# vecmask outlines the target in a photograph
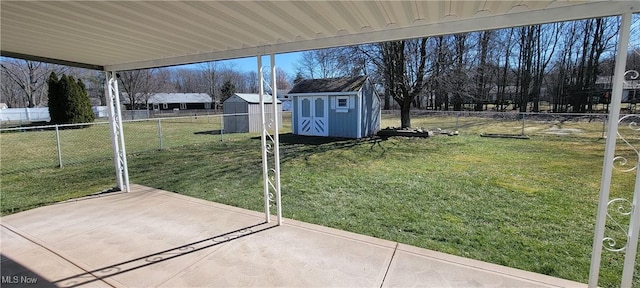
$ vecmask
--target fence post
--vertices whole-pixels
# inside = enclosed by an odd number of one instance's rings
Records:
[[[221,126],[220,133],[221,136],[220,141],[223,141],[224,129],[224,122],[223,117],[225,116],[221,115],[220,116],[220,122]]]
[[[162,132],[161,119],[158,119],[157,124],[158,133],[159,145],[159,150],[162,150],[163,148],[163,137]]]
[[[61,147],[60,139],[59,134],[59,128],[57,123],[55,126],[56,137],[57,155],[58,153],[59,168],[63,168],[62,158]]]
[[[455,129],[456,131],[459,130],[459,118],[461,113],[460,110],[457,114],[456,119]]]
[[[605,139],[606,137],[606,127],[607,119],[608,115],[605,114],[603,118],[602,134],[601,139]]]
[[[522,113],[522,122],[521,135],[525,135],[525,113]]]

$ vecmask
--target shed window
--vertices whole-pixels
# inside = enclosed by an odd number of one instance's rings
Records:
[[[341,98],[337,98],[337,108],[347,108],[349,107],[348,98],[346,97],[339,97]]]
[[[349,96],[338,96],[335,101],[336,105],[335,103],[336,112],[342,113],[346,113],[349,111],[350,105],[349,100]]]
[[[315,117],[324,117],[324,99],[322,98],[317,98],[315,101]]]
[[[186,110],[187,108],[187,107],[186,103],[181,103],[180,106],[181,111],[182,110]]]
[[[163,109],[168,109],[168,103],[163,103]]]
[[[311,116],[310,109],[311,111],[310,104],[310,100],[306,99],[303,99],[301,102],[302,117],[309,117]]]

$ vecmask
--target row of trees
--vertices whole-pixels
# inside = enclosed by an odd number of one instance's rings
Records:
[[[494,103],[496,110],[540,111],[542,101],[551,105],[548,109],[554,112],[593,112],[596,103],[608,103],[609,85],[604,85],[612,76],[615,47],[619,21],[617,17],[609,17],[576,21],[424,38],[305,52],[298,66],[297,78],[351,76],[366,74],[382,87],[385,109],[389,109],[393,100],[402,111],[402,127],[410,126],[408,112],[413,107],[428,108],[438,110],[460,110],[470,106],[475,110],[482,110]],[[631,52],[627,61],[627,69],[640,70],[640,47],[635,47]],[[640,31],[633,31],[630,39],[638,39]],[[636,28],[640,18],[635,14],[633,22]]]
[[[51,73],[59,75],[65,74],[70,75],[74,75],[76,79],[81,80],[89,96],[93,99],[92,105],[104,105],[104,75],[95,71],[47,63],[2,57],[0,60],[0,92],[2,97],[0,102],[7,104],[11,108],[29,107],[28,108],[48,106],[48,80]]]
[[[619,21],[617,17],[610,17],[459,34],[318,50],[303,52],[294,76],[278,70],[278,88],[287,89],[298,79],[367,75],[378,84],[387,110],[395,102],[404,116],[413,107],[439,110],[486,109],[492,103],[495,110],[540,111],[542,102],[551,104],[545,108],[555,112],[593,112],[596,103],[608,103],[607,85],[601,85],[606,76],[611,76]],[[255,71],[245,72],[214,62],[209,62],[186,68],[165,68],[119,72],[120,87],[132,107],[145,107],[150,95],[161,92],[207,93],[220,104],[234,92],[255,93],[258,89],[258,76]],[[28,61],[2,59],[3,101],[13,105],[33,106],[46,105],[44,78],[51,71],[70,73],[69,68]],[[76,77],[85,80],[90,97],[102,99],[104,77],[99,73],[75,69]],[[629,54],[628,69],[640,70],[640,55],[637,48]],[[403,116],[402,126],[410,126],[409,117]],[[640,17],[633,15],[634,27],[638,27]],[[634,30],[630,39],[637,39],[639,31]]]
[[[187,67],[162,68],[122,71],[118,73],[120,90],[123,98],[134,108],[145,109],[148,100],[154,93],[208,93],[216,103],[221,103],[236,92],[247,93],[255,93],[258,89],[258,74],[254,71],[247,72],[241,71],[232,66],[220,65],[213,61]],[[92,105],[106,105],[104,95],[104,74],[96,71],[18,59],[2,58],[0,63],[2,98],[0,102],[5,103],[10,107],[40,107],[48,105],[47,90],[47,80],[50,73],[73,75],[78,79],[82,80],[90,97]],[[278,88],[286,90],[291,87],[289,76],[284,70],[278,68],[277,73]]]
[[[149,97],[156,93],[206,93],[210,95],[214,103],[221,103],[236,92],[245,93],[256,93],[258,89],[258,74],[254,71],[245,72],[237,70],[233,67],[220,65],[215,62],[206,62],[187,68],[164,68],[124,71],[119,73],[120,87],[127,97],[129,103],[133,103],[132,107],[146,108]],[[277,68],[277,85],[279,89],[290,89],[289,76],[282,68]]]

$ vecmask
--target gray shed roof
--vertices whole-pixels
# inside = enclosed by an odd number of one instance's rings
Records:
[[[238,97],[251,104],[259,104],[259,94],[239,93],[235,93],[234,95]],[[265,94],[264,98],[264,102],[267,103],[272,103],[272,99],[271,95]],[[277,99],[277,103],[281,103],[281,101]]]
[[[149,98],[149,103],[212,103],[212,98],[208,94],[204,93],[156,93]]]
[[[289,94],[302,93],[334,92],[356,92],[362,87],[368,76],[358,76],[356,77],[325,78],[323,79],[307,79],[299,81],[289,92]]]

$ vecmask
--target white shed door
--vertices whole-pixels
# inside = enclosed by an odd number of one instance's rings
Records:
[[[312,96],[310,97],[298,97],[299,116],[298,127],[299,134],[313,136],[328,136],[328,101],[327,96]]]

